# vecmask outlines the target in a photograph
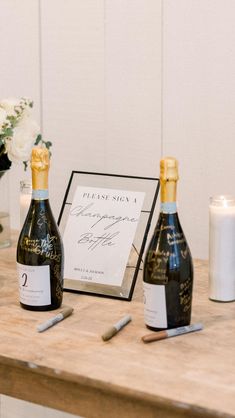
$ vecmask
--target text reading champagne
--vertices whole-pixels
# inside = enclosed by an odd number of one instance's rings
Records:
[[[154,233],[147,250],[144,266],[144,306],[145,322],[148,328],[155,330],[184,326],[190,324],[191,315],[193,280],[193,267],[191,254],[178,218],[176,203],[176,190],[178,178],[178,164],[176,159],[169,157],[164,159],[160,163],[161,207],[158,221]]]
[[[50,206],[48,196],[48,181],[49,159],[49,151],[45,148],[35,147],[32,151],[31,163],[32,175],[32,200],[18,241],[17,252],[17,262],[19,281],[20,304],[23,308],[31,310],[50,310],[58,308],[62,304],[63,286],[63,268],[64,264],[63,255],[63,246],[58,228],[53,216]]]

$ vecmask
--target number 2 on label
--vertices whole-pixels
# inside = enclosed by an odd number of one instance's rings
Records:
[[[24,284],[23,282],[22,287],[27,287],[27,275],[28,274],[24,273],[23,272],[22,279],[24,279]]]

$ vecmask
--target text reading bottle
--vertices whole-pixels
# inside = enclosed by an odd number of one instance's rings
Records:
[[[45,148],[35,147],[32,151],[31,163],[32,175],[32,200],[18,241],[17,252],[17,263],[19,279],[19,283],[20,303],[23,308],[31,310],[50,310],[58,308],[62,304],[63,288],[63,246],[58,228],[53,216],[48,199],[48,181],[49,159],[49,151]]]
[[[178,177],[178,164],[176,159],[169,157],[164,159],[160,163],[161,207],[158,221],[152,238],[146,253],[144,268],[144,306],[145,322],[148,328],[155,330],[178,327],[190,324],[192,299],[193,277],[193,267],[191,254],[178,218],[176,203],[176,189]]]

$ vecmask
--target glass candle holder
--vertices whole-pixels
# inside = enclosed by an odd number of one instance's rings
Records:
[[[32,185],[31,180],[23,180],[21,181],[20,182],[20,224],[21,228],[22,228],[30,205],[32,193]]]
[[[221,196],[210,197],[209,212],[209,298],[216,301],[227,302],[235,300],[235,197],[226,195],[225,196]]]
[[[9,246],[11,245],[10,232],[10,226],[9,193],[9,171],[11,170],[6,170],[4,171],[0,171],[0,248],[4,248]]]

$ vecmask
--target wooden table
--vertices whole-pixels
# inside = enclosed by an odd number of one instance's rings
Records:
[[[143,320],[143,312],[141,282],[138,285],[132,302],[121,301],[69,293],[64,293],[64,305],[74,306],[74,314],[52,328],[41,334],[36,332],[36,325],[55,314],[55,312],[34,312],[23,310],[18,304],[18,288],[15,264],[15,245],[10,248],[0,250],[0,393],[90,418],[103,418],[194,417],[235,417],[235,303],[217,303],[208,300],[208,281],[207,262],[195,261],[195,278],[192,322],[203,322],[205,329],[199,332],[148,344],[141,343],[141,336],[147,333]],[[106,328],[121,318],[125,313],[131,313],[133,321],[106,344],[100,337]]]

